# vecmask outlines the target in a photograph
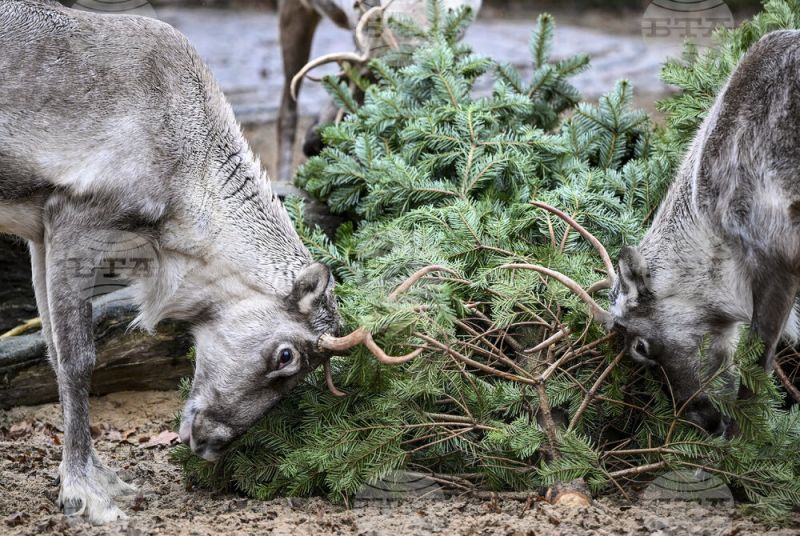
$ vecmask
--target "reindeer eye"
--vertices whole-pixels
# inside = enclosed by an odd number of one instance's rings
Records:
[[[293,353],[289,348],[281,350],[279,357],[278,369],[285,367],[293,361]]]

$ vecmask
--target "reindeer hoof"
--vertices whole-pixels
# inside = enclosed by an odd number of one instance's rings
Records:
[[[76,517],[82,516],[93,525],[100,525],[126,518],[125,514],[114,504],[110,494],[101,486],[91,479],[79,478],[74,480],[68,476],[66,478],[62,477],[62,483],[58,501],[65,516]]]
[[[75,516],[79,515],[83,512],[84,508],[84,501],[79,498],[71,498],[63,500],[62,508],[64,515],[69,516]]]

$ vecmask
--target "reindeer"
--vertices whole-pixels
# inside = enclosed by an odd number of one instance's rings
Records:
[[[290,182],[292,178],[292,164],[298,117],[297,101],[301,80],[311,69],[333,61],[348,61],[355,65],[364,65],[386,43],[397,48],[399,44],[396,38],[380,23],[383,33],[379,36],[367,36],[366,27],[374,18],[385,21],[392,16],[409,16],[419,24],[424,26],[427,0],[280,0],[279,5],[279,18],[280,40],[285,78],[278,120],[278,181]],[[330,54],[308,63],[312,42],[317,26],[323,17],[330,19],[338,26],[352,32],[359,53]],[[309,131],[304,148],[305,156],[311,156],[321,151],[321,142],[316,126]],[[482,0],[441,0],[445,9],[453,10],[461,6],[468,6],[477,14],[482,4]],[[318,125],[333,121],[338,111],[332,103],[328,103],[317,121]]]
[[[749,50],[721,91],[698,132],[669,191],[652,224],[639,246],[623,248],[619,261],[619,276],[611,293],[611,315],[615,328],[623,334],[628,353],[639,362],[663,367],[677,402],[685,407],[685,416],[711,432],[723,432],[728,423],[708,401],[705,384],[711,372],[729,369],[741,325],[746,323],[766,345],[760,363],[769,372],[775,367],[775,350],[781,338],[796,342],[800,328],[795,302],[800,280],[800,159],[796,155],[800,139],[794,124],[800,116],[800,31],[781,31],[766,35]],[[708,362],[702,365],[697,357],[704,338],[709,337]]]
[[[781,369],[774,362],[776,347],[781,339],[797,342],[800,326],[795,302],[800,280],[800,161],[800,134],[795,126],[800,114],[800,31],[780,31],[767,34],[747,53],[720,92],[698,132],[652,224],[639,245],[621,249],[616,275],[607,253],[595,239],[610,277],[587,291],[562,274],[536,266],[521,265],[560,280],[588,304],[595,319],[622,335],[627,353],[637,362],[662,369],[677,407],[688,420],[715,434],[725,433],[729,423],[709,401],[707,383],[720,370],[731,387],[730,396],[735,396],[735,383],[729,372],[741,325],[746,324],[766,345],[760,363],[768,371]],[[610,287],[610,311],[603,310],[590,295],[591,291]],[[590,240],[592,236],[559,210],[538,204],[563,218]],[[699,357],[704,341],[709,342],[704,363]]]
[[[35,295],[50,359],[57,378],[64,419],[64,436],[58,501],[67,515],[84,515],[95,524],[125,517],[111,499],[133,490],[99,459],[90,441],[88,392],[95,359],[91,314],[91,285],[85,277],[86,266],[100,266],[106,257],[134,249],[136,265],[147,267],[128,274],[139,312],[135,324],[150,331],[166,317],[191,321],[196,347],[194,383],[182,416],[179,436],[199,456],[211,461],[321,363],[329,386],[336,395],[329,368],[329,355],[363,342],[384,363],[398,363],[418,355],[388,357],[362,328],[342,338],[335,337],[340,328],[330,270],[312,260],[239,129],[230,106],[189,41],[167,24],[136,16],[95,14],[68,9],[51,0],[4,0],[0,5],[0,230],[29,242]]]

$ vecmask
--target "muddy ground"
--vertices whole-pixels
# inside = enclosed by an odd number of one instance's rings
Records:
[[[389,507],[358,506],[348,509],[320,499],[283,499],[261,502],[229,494],[218,494],[185,486],[180,469],[168,461],[171,422],[180,405],[177,394],[161,392],[118,393],[92,400],[92,419],[96,447],[103,459],[119,470],[121,477],[138,485],[140,493],[120,503],[129,518],[112,526],[92,527],[80,519],[65,518],[56,507],[57,488],[54,478],[60,458],[60,412],[57,405],[21,407],[0,413],[0,534],[135,535],[164,534],[208,535],[235,534],[318,535],[414,535],[435,534],[464,535],[602,535],[643,534],[657,536],[673,535],[798,534],[796,529],[770,530],[727,508],[708,509],[692,503],[634,504],[611,498],[599,499],[589,509],[556,508],[540,501],[530,503],[500,494],[496,499],[459,497],[442,500],[415,500]]]

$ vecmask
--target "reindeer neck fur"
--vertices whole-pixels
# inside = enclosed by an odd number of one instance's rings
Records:
[[[715,105],[691,146],[678,173],[639,248],[648,265],[654,292],[659,299],[668,298],[689,302],[696,301],[702,296],[703,302],[711,304],[714,313],[733,322],[745,322],[750,320],[752,313],[752,302],[751,281],[738,253],[728,238],[721,235],[707,210],[698,203],[697,188],[698,165],[707,133],[713,126],[715,115]]]
[[[246,142],[228,104],[208,74],[203,69],[201,85],[206,93],[204,114],[208,131],[195,138],[202,141],[187,148],[183,168],[174,181],[176,200],[171,214],[161,226],[157,245],[159,254],[157,277],[137,285],[141,312],[136,324],[150,330],[163,318],[193,319],[218,304],[255,297],[260,294],[270,299],[287,295],[298,272],[312,260],[276,194],[272,190],[267,176]],[[195,126],[177,124],[174,128],[182,132]]]

